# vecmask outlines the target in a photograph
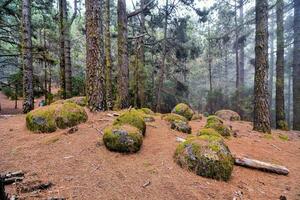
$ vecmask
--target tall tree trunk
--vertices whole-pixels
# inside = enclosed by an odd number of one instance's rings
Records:
[[[31,29],[31,11],[30,0],[22,0],[22,54],[23,60],[22,64],[23,72],[23,99],[24,97],[23,106],[23,112],[26,113],[34,109],[34,105],[33,86],[33,75],[32,54],[32,50]]]
[[[298,0],[294,0],[294,42],[293,63],[293,129],[296,130],[300,130],[300,1]]]
[[[101,60],[101,52],[100,45],[101,41],[100,34],[100,0],[85,0],[86,14],[86,55],[87,77],[87,95],[88,103],[90,110],[95,111],[100,111],[105,109],[105,105],[104,70],[104,66]]]
[[[288,70],[288,98],[287,107],[288,105],[287,112],[287,120],[289,129],[291,129],[292,125],[291,127],[292,124],[291,123],[291,107],[292,107],[291,105],[292,101],[291,103],[292,95],[292,77],[293,79],[292,74],[292,66],[287,66],[289,67]]]
[[[235,25],[235,52],[236,76],[236,108],[237,112],[240,112],[240,75],[239,58],[239,44],[238,40],[239,36],[238,24],[237,17],[237,1],[239,0],[235,0],[235,19],[234,17]]]
[[[240,0],[239,5],[239,10],[240,14],[239,18],[240,24],[240,37],[242,37],[239,42],[240,51],[239,54],[239,79],[240,87],[243,88],[244,86],[245,78],[244,59],[245,57],[244,52],[245,42],[244,29],[244,8],[244,1],[246,0]]]
[[[125,0],[118,0],[117,10],[118,18],[118,68],[119,66],[118,73],[118,90],[117,103],[117,107],[121,109],[129,107],[129,70],[128,66],[129,64],[128,57],[128,53],[127,38],[128,40],[127,31],[127,21],[126,2]]]
[[[70,32],[70,24],[68,24],[66,28],[65,35],[65,45],[64,49],[65,53],[65,72],[66,90],[66,97],[69,98],[72,96],[72,71],[71,54],[71,49]],[[66,16],[66,22],[68,18]],[[67,12],[65,12],[66,14],[67,16]]]
[[[60,38],[59,36],[60,44],[60,52],[59,50],[60,56],[59,54],[60,62],[60,86],[61,98],[66,99],[66,79],[65,74],[66,74],[65,55],[65,29],[66,23],[64,15],[64,10],[66,10],[66,0],[59,0],[59,24]]]
[[[274,29],[275,23],[273,15],[274,14],[276,13],[272,12],[271,16],[270,32],[269,36],[270,40],[270,57],[269,78],[268,84],[269,88],[269,105],[270,110],[271,120],[271,124],[273,124],[272,122],[274,122],[276,121],[274,117],[275,117],[275,115],[273,111],[273,89],[274,71],[274,66],[275,60],[274,51],[275,53],[274,46],[274,42],[275,36]]]
[[[111,110],[112,110],[113,106],[113,97],[112,73],[112,65],[111,48],[111,44],[110,25],[110,0],[105,0],[105,13],[104,17],[105,29],[104,28],[105,34],[104,33],[105,39],[105,55],[106,63],[105,61],[106,71],[105,69],[106,75],[106,104],[108,109]]]
[[[255,69],[254,92],[254,124],[253,129],[260,132],[271,133],[270,120],[268,96],[268,35],[268,0],[256,0],[256,26],[255,49]]]
[[[165,10],[164,27],[164,42],[163,46],[162,63],[159,72],[158,82],[157,86],[156,103],[156,110],[157,112],[161,111],[161,99],[163,86],[165,73],[166,64],[166,60],[167,42],[167,37],[168,19],[168,0],[166,0]]]
[[[139,79],[138,86],[139,90],[138,93],[139,101],[139,105],[140,107],[144,107],[145,103],[145,78],[146,80],[145,71],[145,60],[144,36],[142,36],[139,39],[139,49],[138,53],[139,61]],[[140,28],[141,26],[140,34],[143,35],[145,32],[145,15],[143,10],[140,14]],[[145,5],[145,0],[140,0],[140,5],[141,9],[143,9]]]
[[[276,10],[277,32],[276,30],[277,38],[277,50],[276,54],[277,58],[276,63],[276,128],[285,130],[288,129],[287,124],[285,118],[285,110],[284,89],[284,37],[283,16],[283,10],[284,4],[283,0],[277,0],[276,9]]]

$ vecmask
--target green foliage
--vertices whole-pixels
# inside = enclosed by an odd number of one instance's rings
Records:
[[[135,109],[130,109],[130,110],[125,112],[118,117],[117,117],[113,123],[113,125],[123,125],[128,124],[133,126],[137,128],[141,131],[144,136],[146,131],[146,126],[145,122],[143,118],[143,114]]]
[[[108,127],[104,130],[103,141],[105,145],[108,149],[112,151],[133,153],[139,151],[140,148],[143,142],[143,136],[138,128],[134,127],[130,125],[115,125],[117,126],[112,126]]]
[[[206,106],[206,110],[210,112],[210,114],[215,113],[216,111],[221,109],[225,107],[228,107],[228,100],[226,96],[223,93],[221,89],[217,89],[210,92],[209,91],[206,100],[207,104]]]
[[[72,96],[84,96],[85,94],[85,80],[84,76],[75,76],[73,77],[72,78]]]
[[[234,160],[227,146],[219,139],[220,137],[205,135],[197,137],[190,137],[184,142],[178,145],[175,152],[174,156],[175,162],[182,167],[190,170],[196,174],[204,177],[227,181],[231,176],[233,168]]]
[[[279,120],[277,123],[277,127],[278,129],[288,131],[289,129],[287,122],[283,120]]]
[[[187,105],[183,103],[180,103],[178,104],[173,108],[172,113],[174,113],[182,116],[189,120],[191,120],[194,113],[192,109]]]

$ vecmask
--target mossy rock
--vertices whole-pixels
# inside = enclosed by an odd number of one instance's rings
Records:
[[[151,109],[147,108],[140,108],[142,109],[138,109],[140,110],[146,114],[150,115],[154,115],[155,114]]]
[[[48,133],[56,131],[57,127],[55,119],[55,107],[53,106],[47,106],[43,107],[40,107],[30,112],[26,115],[26,125],[29,130],[35,132],[39,132],[43,133],[48,132]]]
[[[206,124],[205,127],[206,128],[211,128],[218,132],[221,136],[225,137],[229,137],[232,133],[232,130],[231,130],[225,125],[221,123],[215,122],[210,122]]]
[[[202,118],[202,114],[197,113],[193,114],[193,115],[191,119],[192,120],[202,120],[203,116]]]
[[[241,119],[240,115],[236,112],[231,110],[220,110],[216,112],[215,115],[224,120],[237,121],[241,120]]]
[[[204,135],[215,136],[222,137],[215,129],[209,128],[203,128],[199,130],[196,134],[198,136]]]
[[[74,126],[87,121],[88,117],[86,112],[85,112],[84,108],[74,103],[70,102],[64,102],[61,107],[62,108],[57,109],[56,114],[56,119],[55,119],[57,126],[58,127],[62,129],[66,129],[65,128]]]
[[[103,141],[105,145],[109,150],[119,152],[124,152],[133,153],[139,151],[141,146],[143,142],[143,136],[140,130],[137,128],[130,125],[124,124],[126,125],[121,125],[111,126],[104,129]]]
[[[215,115],[211,115],[207,117],[207,123],[219,123],[223,124],[224,123],[223,120]]]
[[[171,129],[181,132],[189,134],[191,134],[191,127],[188,123],[188,122],[183,121],[179,120],[174,120],[176,121],[171,122]]]
[[[150,110],[151,112],[147,111],[146,112],[143,110],[144,108],[143,109],[138,109],[137,111],[140,112],[140,113],[145,122],[152,122],[155,121],[155,118],[153,116],[154,115],[154,112],[151,111],[150,109],[147,108],[145,108],[145,110]],[[147,114],[147,113],[150,113],[150,114]],[[152,114],[151,113],[152,112]]]
[[[170,113],[162,115],[162,119],[167,121],[169,122],[173,122],[177,120],[183,121],[187,122],[188,120],[184,117],[180,115],[173,113]]]
[[[118,117],[114,120],[113,125],[121,125],[128,124],[133,126],[137,128],[141,131],[144,136],[146,131],[146,126],[144,118],[143,118],[144,116],[141,112],[134,109],[130,109],[130,110],[123,113]]]
[[[172,113],[174,113],[185,117],[186,119],[191,120],[194,113],[192,109],[187,105],[183,103],[180,103],[178,104],[173,108]]]
[[[233,168],[234,160],[232,155],[228,147],[221,141],[219,137],[204,135],[203,136],[193,137],[188,138],[186,141],[178,145],[175,152],[174,157],[175,162],[180,166],[191,171],[200,176],[220,180],[226,181],[230,179]]]
[[[76,104],[80,106],[84,106],[83,107],[88,105],[88,102],[86,97],[84,96],[80,96],[76,97],[73,97],[69,99],[64,100],[67,102],[71,102]]]
[[[74,103],[60,102],[61,103],[57,103],[47,106],[38,108],[30,112],[26,116],[26,125],[28,129],[34,132],[43,132],[41,133],[50,132],[54,132],[58,128],[65,128],[74,126],[87,121],[88,117],[87,114],[83,108]]]

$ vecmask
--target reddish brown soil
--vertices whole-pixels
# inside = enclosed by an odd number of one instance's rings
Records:
[[[273,139],[267,139],[259,133],[251,131],[252,127],[249,122],[228,122],[237,133],[237,137],[225,140],[234,154],[247,156],[257,159],[287,166],[291,173],[287,176],[283,176],[235,166],[231,179],[227,182],[217,181],[198,176],[179,167],[173,160],[173,153],[178,144],[175,140],[176,136],[187,137],[184,134],[171,130],[166,122],[156,116],[156,121],[147,125],[147,131],[142,148],[138,153],[129,155],[111,152],[106,149],[102,142],[101,129],[110,124],[113,119],[104,113],[93,114],[89,113],[89,119],[87,123],[79,125],[79,130],[71,135],[65,135],[66,130],[62,130],[49,134],[34,134],[25,129],[25,115],[19,115],[0,120],[0,172],[22,170],[26,172],[24,181],[40,180],[53,182],[54,186],[39,193],[26,193],[20,195],[29,199],[44,199],[50,197],[64,197],[68,199],[162,199],[225,199],[232,200],[236,193],[242,193],[242,199],[278,199],[282,194],[289,199],[300,199],[300,143],[299,132],[281,132],[290,136],[290,141],[284,141],[278,138],[279,131],[273,131]],[[205,120],[190,122],[194,132],[205,125]],[[10,194],[15,193],[15,186],[11,185],[6,188]],[[141,187],[150,180],[150,186]]]

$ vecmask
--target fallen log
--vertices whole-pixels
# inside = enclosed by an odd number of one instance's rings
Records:
[[[235,156],[234,158],[236,166],[237,165],[242,166],[250,168],[257,169],[263,171],[274,173],[281,175],[288,175],[289,173],[289,171],[286,167],[278,165],[265,162],[253,159],[251,159],[243,157]]]
[[[261,161],[244,157],[236,156],[234,156],[234,164],[240,166],[255,169],[266,172],[275,173],[281,175],[287,175],[289,174],[289,170],[284,166],[282,166],[274,164]],[[176,137],[176,141],[178,142],[182,142],[186,141],[184,138]]]

